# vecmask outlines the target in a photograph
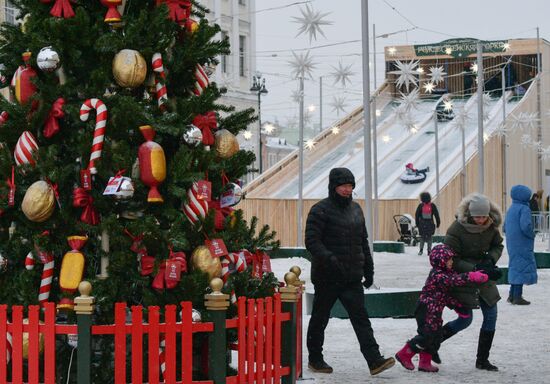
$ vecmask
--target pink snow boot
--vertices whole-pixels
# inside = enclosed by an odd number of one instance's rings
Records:
[[[410,347],[408,343],[406,343],[402,349],[396,353],[395,357],[404,368],[408,370],[414,370],[415,367],[412,361],[413,356],[416,354]]]
[[[431,364],[432,358],[431,354],[430,354],[426,352],[420,352],[419,355],[419,368],[418,366],[419,371],[430,372],[438,372],[438,367]]]

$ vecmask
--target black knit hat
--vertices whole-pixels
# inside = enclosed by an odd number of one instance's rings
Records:
[[[420,199],[423,203],[427,203],[431,201],[431,196],[429,192],[422,192],[420,195]]]

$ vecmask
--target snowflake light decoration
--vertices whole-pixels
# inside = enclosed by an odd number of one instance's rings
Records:
[[[497,127],[494,132],[498,137],[503,137],[507,136],[508,132],[508,128],[507,130],[506,125],[504,122],[501,122]]]
[[[297,54],[293,51],[292,53],[295,58],[291,61],[289,63],[292,69],[292,78],[312,78],[312,72],[315,68],[316,64],[313,62],[313,58],[309,56],[309,50],[304,54]]]
[[[530,130],[535,128],[535,124],[538,120],[538,114],[535,112],[532,113],[528,112],[520,112],[517,116],[512,114],[511,121],[511,130],[517,130],[515,129],[526,130]]]
[[[399,76],[396,83],[396,84],[399,89],[404,84],[408,93],[410,84],[417,85],[418,80],[416,76],[419,74],[416,68],[418,65],[419,61],[402,62],[397,59],[395,62],[398,69],[394,71],[390,71],[389,74],[395,74]]]
[[[267,134],[271,135],[275,129],[275,126],[272,124],[268,123],[264,125],[264,129]]]
[[[389,47],[388,49],[388,53],[392,56],[394,56],[396,53],[397,49],[394,47]]]
[[[321,27],[325,25],[331,25],[332,21],[324,20],[324,18],[331,13],[323,13],[316,11],[308,4],[307,3],[305,9],[300,7],[300,11],[303,17],[292,17],[295,23],[301,24],[298,31],[297,36],[301,35],[302,33],[306,34],[306,32],[309,36],[310,44],[312,40],[317,40],[317,33],[318,33],[325,37]]]
[[[313,150],[316,143],[313,139],[308,139],[304,144],[304,149]]]
[[[252,137],[252,133],[249,131],[245,131],[243,134],[244,139],[246,140],[250,140]]]
[[[344,110],[347,105],[345,98],[346,97],[334,96],[332,101],[330,104],[332,107],[332,111],[335,111],[338,117],[340,112],[345,113],[345,110]]]
[[[451,55],[453,51],[452,50],[450,47],[446,47],[448,48],[445,48],[445,52],[447,55]]]
[[[420,99],[418,88],[416,88],[408,94],[404,94],[400,92],[401,96],[400,101],[401,99],[401,104],[406,111],[409,111],[413,109],[417,109]]]
[[[444,100],[446,101],[443,101],[443,105],[444,111],[449,112],[453,110],[453,106],[452,101],[448,100]]]
[[[423,87],[425,92],[431,94],[435,88],[435,84],[431,82],[428,82],[423,85]]]
[[[542,158],[542,159],[546,160],[550,159],[550,145],[549,147],[543,148],[541,148],[539,152]]]
[[[447,75],[447,74],[442,66],[437,66],[439,67],[430,67],[430,73],[429,75],[432,83],[436,84],[444,80],[444,76]]]
[[[331,131],[333,135],[336,135],[340,133],[340,129],[339,126],[335,126],[331,128]]]
[[[402,121],[404,120],[409,113],[408,112],[404,106],[403,104],[398,105],[400,106],[394,107],[394,115],[395,115],[397,120]]]
[[[510,48],[510,44],[508,43],[504,43],[503,46],[502,50],[505,51],[506,51]]]
[[[382,141],[385,143],[389,143],[392,139],[391,136],[387,135],[385,135],[382,137]]]
[[[291,92],[291,100],[295,103],[300,103],[303,93],[299,90],[295,90]]]
[[[476,73],[477,73],[478,69],[478,65],[477,62],[474,62],[470,67],[471,72]]]
[[[412,115],[408,114],[402,122],[406,130],[411,133],[415,133],[418,132],[418,127],[417,122]]]
[[[337,68],[333,66],[331,67],[336,71],[331,73],[331,74],[334,78],[334,82],[333,84],[341,83],[343,87],[346,87],[346,83],[351,83],[350,77],[354,75],[356,73],[352,71],[351,70],[352,65],[344,66],[341,61],[340,63],[339,61],[338,67],[339,68]]]
[[[456,127],[461,130],[465,128],[466,124],[471,117],[466,109],[467,108],[459,108],[455,114],[454,122]]]
[[[521,137],[520,141],[521,145],[525,148],[529,147],[533,145],[533,141],[530,134],[523,134]]]

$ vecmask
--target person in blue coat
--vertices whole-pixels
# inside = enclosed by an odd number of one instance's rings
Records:
[[[510,284],[510,291],[508,302],[517,305],[528,305],[531,303],[522,297],[523,290],[523,285],[529,285],[537,283],[537,274],[536,263],[534,255],[534,241],[535,237],[529,204],[531,194],[531,190],[527,187],[523,185],[514,185],[511,190],[512,203],[506,214],[504,228],[506,236],[506,245],[509,257],[508,280]]]

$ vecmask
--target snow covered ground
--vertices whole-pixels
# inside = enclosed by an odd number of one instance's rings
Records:
[[[502,299],[498,304],[499,314],[495,339],[489,360],[499,367],[499,372],[482,371],[475,368],[478,334],[482,318],[480,311],[475,311],[472,325],[442,345],[440,352],[443,361],[437,374],[406,370],[397,363],[393,368],[375,377],[370,376],[368,367],[359,350],[359,346],[349,320],[331,319],[326,332],[324,351],[326,361],[335,368],[333,374],[318,374],[307,370],[307,350],[305,346],[305,337],[309,316],[304,316],[304,378],[313,383],[358,383],[363,382],[399,384],[404,383],[484,383],[515,384],[524,383],[537,384],[550,383],[550,317],[547,306],[549,297],[550,269],[538,269],[539,279],[538,284],[524,287],[524,297],[533,304],[526,306],[514,306],[506,302],[509,285],[498,285]],[[421,289],[430,267],[426,256],[417,256],[417,247],[406,247],[406,254],[374,253],[375,271],[374,283],[382,290],[401,288]],[[414,319],[371,319],[376,338],[384,356],[393,356],[409,338],[415,335],[416,323]],[[273,271],[281,280],[292,264],[302,267],[302,280],[306,281],[308,291],[313,289],[310,279],[310,265],[307,260],[299,258],[272,260]],[[538,240],[535,249],[542,251],[548,249],[548,243]],[[506,251],[497,265],[507,267],[508,261]],[[443,313],[445,320],[454,319],[454,312],[447,310]]]

